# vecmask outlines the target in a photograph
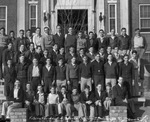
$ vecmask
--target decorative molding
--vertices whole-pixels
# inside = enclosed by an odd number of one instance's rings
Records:
[[[117,0],[107,0],[107,3],[117,3]]]
[[[29,3],[27,4],[38,4],[38,1],[32,0],[27,2]]]

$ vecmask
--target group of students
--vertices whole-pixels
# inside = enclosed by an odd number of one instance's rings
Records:
[[[131,116],[135,114],[134,104],[130,97],[139,95],[139,88],[138,79],[140,75],[140,59],[145,51],[147,46],[144,37],[140,35],[140,29],[135,30],[136,34],[132,42],[130,37],[126,33],[126,29],[122,27],[120,36],[116,36],[113,28],[111,31],[111,36],[108,37],[104,35],[104,30],[99,30],[99,36],[93,32],[89,32],[89,34],[80,32],[76,35],[74,35],[72,26],[68,28],[68,34],[64,35],[61,32],[61,27],[59,24],[56,28],[57,32],[55,35],[50,34],[50,29],[47,27],[44,28],[44,35],[41,35],[41,29],[37,27],[35,33],[32,38],[30,29],[26,31],[26,35],[24,38],[24,30],[20,30],[19,37],[15,38],[13,30],[10,32],[10,36],[6,36],[4,27],[0,29],[0,78],[4,80],[4,92],[7,100],[3,103],[2,110],[2,116],[10,119],[10,113],[13,108],[23,107],[27,107],[31,113],[35,112],[34,116],[38,117],[57,118],[65,118],[70,119],[74,113],[74,109],[78,111],[78,118],[86,121],[88,116],[92,120],[96,117],[100,120],[104,115],[104,111],[108,112],[111,105],[128,106],[128,111]]]

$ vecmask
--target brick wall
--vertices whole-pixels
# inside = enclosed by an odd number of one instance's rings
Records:
[[[116,122],[121,122],[122,120],[126,120],[123,122],[127,122],[127,107],[117,106],[111,106],[110,109],[110,114],[109,112],[110,120],[112,120]]]
[[[17,109],[13,109],[10,114],[10,116],[11,122],[27,122],[28,120],[28,116],[27,109],[25,108],[15,108]]]
[[[14,30],[16,34],[17,28],[17,13],[16,15],[17,11],[17,0],[0,0],[0,6],[7,6],[7,14],[8,12],[7,17],[7,32],[8,34],[10,30]]]

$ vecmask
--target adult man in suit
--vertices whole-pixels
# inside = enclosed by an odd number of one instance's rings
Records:
[[[38,85],[41,83],[42,73],[42,68],[40,64],[39,64],[37,59],[35,58],[33,58],[32,63],[29,67],[28,70],[28,82],[32,83],[31,84],[31,87],[34,92],[36,93]]]
[[[7,100],[7,101],[4,102],[2,106],[2,114],[1,114],[3,119],[4,117],[5,119],[5,115],[7,120],[8,119],[10,118],[10,113],[12,109],[17,108],[21,108],[22,106],[23,100],[23,96],[24,96],[22,88],[20,86],[20,82],[17,80],[16,80],[14,85],[15,85],[14,89],[10,91],[9,92],[9,96]]]
[[[118,84],[117,85],[113,87],[113,93],[114,101],[116,106],[127,106],[128,114],[133,117],[134,117],[135,111],[134,103],[133,100],[128,98],[128,92],[126,86],[124,85],[124,81],[123,77],[119,77],[118,82]]]
[[[64,47],[65,38],[61,31],[62,29],[60,25],[57,25],[56,27],[56,31],[57,31],[55,35],[53,37],[55,44],[57,44],[59,48],[62,47]]]

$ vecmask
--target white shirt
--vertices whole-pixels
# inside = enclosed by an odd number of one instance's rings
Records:
[[[18,93],[19,89],[15,88],[14,91],[14,98],[18,98]]]
[[[38,102],[43,103],[44,103],[44,93],[39,93],[39,97]]]
[[[50,71],[51,67],[51,66],[46,65],[47,70]]]
[[[32,75],[32,77],[39,77],[40,75],[38,66],[33,66]]]
[[[144,47],[144,40],[142,36],[137,37],[139,36],[135,36],[134,39],[134,48]]]

